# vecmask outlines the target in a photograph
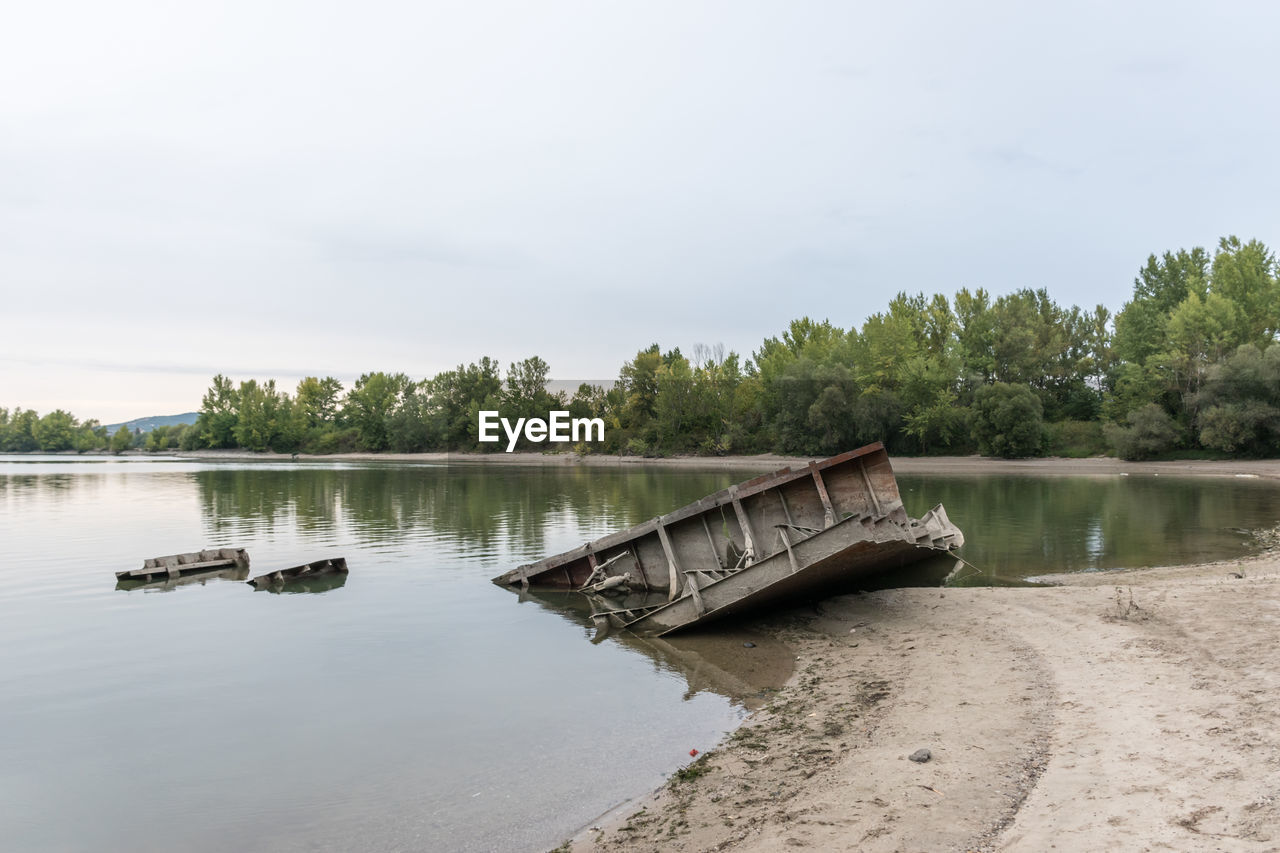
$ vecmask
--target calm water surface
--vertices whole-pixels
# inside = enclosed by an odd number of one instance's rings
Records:
[[[609,807],[645,791],[737,723],[754,684],[698,640],[647,643],[615,638],[594,646],[583,623],[487,582],[501,571],[673,508],[759,471],[408,466],[51,460],[0,459],[0,849],[31,851],[535,850],[549,848]],[[960,582],[1015,582],[1030,573],[1204,560],[1249,552],[1247,529],[1280,521],[1280,489],[1262,482],[1141,478],[903,478],[904,500],[914,513],[942,500],[969,540],[963,555],[981,569]],[[346,555],[352,570],[344,585],[322,592],[275,595],[224,578],[158,590],[116,590],[112,571],[139,566],[143,558],[217,545],[248,547],[255,573],[326,556]],[[913,580],[934,584],[942,577],[931,567]]]

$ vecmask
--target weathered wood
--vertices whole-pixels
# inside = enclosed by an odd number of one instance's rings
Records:
[[[916,539],[914,531],[885,517],[868,525],[851,516],[836,525],[725,578],[701,587],[698,602],[687,594],[625,626],[640,633],[667,633],[715,619],[740,613],[807,592],[845,584],[861,575],[917,560],[934,553],[945,553],[951,545],[957,547],[964,539],[955,527],[936,526],[944,537],[925,548]],[[921,527],[934,526],[930,518]]]
[[[654,608],[610,613],[610,622],[636,631],[667,632],[767,604],[796,593],[811,594],[868,573],[911,562],[961,546],[963,537],[940,505],[916,520],[906,516],[888,456],[878,444],[810,464],[795,472],[787,469],[737,484],[658,518],[502,575],[495,582],[513,584],[525,581],[554,586],[586,577],[593,568],[606,566],[595,557],[604,543],[630,552],[643,579],[642,549],[650,561],[666,560],[667,603]],[[711,527],[713,522],[727,530],[736,549],[740,530],[741,559],[736,566],[724,560]],[[778,541],[760,539],[764,527],[775,527]],[[685,521],[702,526],[702,536],[690,527],[675,526]],[[704,547],[711,547],[715,562],[706,560]],[[791,502],[781,489],[791,488]],[[730,507],[735,515],[731,522],[726,515]]]
[[[118,580],[143,579],[149,581],[154,577],[176,578],[188,574],[222,568],[241,567],[248,568],[249,558],[247,551],[242,548],[219,548],[144,559],[143,568],[115,572]]]
[[[827,490],[824,479],[817,466],[812,461],[809,465],[809,470],[825,511],[824,528],[829,528],[835,524],[837,520],[834,506]]]
[[[799,566],[792,547],[789,536],[786,529],[781,527],[777,530],[787,552],[792,572],[792,573],[799,572]]]
[[[673,600],[680,594],[682,574],[668,534],[661,518],[658,518],[657,529],[658,537],[668,562],[669,578],[669,600]]]
[[[877,515],[882,514],[883,510],[879,499],[872,483],[868,475],[864,461],[860,459],[857,464],[858,469],[864,483]]]
[[[739,526],[744,538],[745,549],[743,559],[744,565],[750,565],[762,556],[758,548],[756,538],[753,533],[750,521],[738,495],[738,491],[736,487],[730,487],[731,504],[734,510]]]
[[[893,494],[880,494],[880,499],[888,503],[900,503],[888,464],[888,458],[881,443],[877,442],[824,460],[815,461],[800,469],[785,468],[773,473],[754,478],[736,486],[738,500],[742,500],[786,484],[813,477],[813,469],[821,472],[836,471],[856,475],[849,463],[857,459],[874,460],[877,467],[887,467]],[[609,534],[587,545],[520,567],[494,579],[495,583],[506,584],[520,583],[522,576],[534,581],[542,573],[584,558],[588,551],[604,551],[635,540],[656,529],[656,518],[627,529]],[[669,526],[730,505],[733,499],[726,488],[673,511],[664,516],[665,523]],[[830,516],[833,524],[836,516],[833,509]],[[859,483],[859,492],[865,488]],[[820,522],[811,526],[823,526]],[[802,524],[803,518],[796,522]]]
[[[248,583],[258,588],[282,584],[295,579],[308,578],[334,574],[347,574],[349,570],[345,558],[338,557],[319,560],[288,568],[281,569],[252,578]]]
[[[702,565],[706,562],[699,537],[680,525],[687,520],[700,525],[719,566],[728,565],[711,527],[727,523],[741,530],[744,560],[763,560],[776,543],[763,541],[756,527],[771,526],[785,518],[795,530],[819,530],[834,526],[842,514],[891,515],[901,524],[909,521],[901,503],[890,462],[881,444],[877,443],[794,469],[785,469],[724,489],[660,517],[677,567]],[[576,548],[511,570],[494,579],[497,584],[544,585],[574,588],[592,572],[589,556],[621,547],[632,551],[637,567],[634,575],[649,588],[672,590],[670,563],[658,533],[659,519],[655,518]],[[652,562],[660,557],[669,564],[659,577],[649,577],[642,562]],[[736,524],[724,521],[723,514],[732,506]],[[783,486],[792,489],[791,496],[783,495]]]
[[[719,549],[711,532],[705,513],[700,518],[700,519],[713,555],[717,565],[723,568],[725,564]]]
[[[693,602],[695,614],[699,618],[706,614],[706,609],[702,598],[696,573],[689,573],[687,577],[688,588]]]

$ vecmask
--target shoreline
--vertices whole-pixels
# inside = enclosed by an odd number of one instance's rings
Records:
[[[200,461],[311,462],[369,462],[436,465],[502,465],[612,467],[644,466],[712,470],[756,470],[764,474],[785,467],[801,466],[823,457],[770,454],[712,457],[698,456],[648,457],[563,453],[464,453],[442,452],[420,453],[354,453],[302,455],[234,450],[199,450],[152,454],[141,451],[129,451],[124,454],[63,452],[58,454],[33,454],[77,458],[174,458]],[[974,474],[1100,476],[1133,475],[1198,476],[1280,479],[1280,459],[1188,460],[1128,462],[1112,457],[1044,457],[1009,459],[977,456],[891,457],[895,473],[915,475],[970,475]]]
[[[841,596],[771,618],[764,629],[796,651],[795,673],[775,699],[657,790],[610,811],[570,840],[568,849],[655,853],[677,846],[686,851],[808,849],[1037,851],[1051,849],[1275,850],[1280,842],[1280,674],[1273,651],[1280,646],[1280,554],[1272,552],[1245,560],[1062,576],[1062,583],[1031,588],[913,588]],[[906,757],[922,747],[932,755],[920,764]]]

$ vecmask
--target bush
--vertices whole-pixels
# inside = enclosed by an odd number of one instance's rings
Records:
[[[1038,455],[1043,451],[1045,440],[1042,404],[1036,395],[1026,386],[998,382],[978,389],[974,396],[971,425],[972,434],[982,454],[1013,458]]]
[[[1182,436],[1176,424],[1164,409],[1154,403],[1150,403],[1128,414],[1128,427],[1111,424],[1105,426],[1106,439],[1117,455],[1126,460],[1142,460],[1167,451],[1180,443]]]
[[[304,447],[305,452],[317,454],[352,453],[363,449],[360,440],[360,430],[353,427],[342,430],[326,432],[309,442],[308,446]]]
[[[1066,420],[1046,425],[1046,454],[1070,458],[1081,458],[1106,454],[1109,448],[1101,422],[1088,420]]]
[[[1242,402],[1213,406],[1201,413],[1199,420],[1201,444],[1206,447],[1231,453],[1238,450],[1251,455],[1260,456],[1273,454],[1280,450],[1280,410],[1260,400],[1247,400]]]

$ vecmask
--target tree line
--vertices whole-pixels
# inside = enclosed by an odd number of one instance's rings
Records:
[[[219,374],[203,397],[197,424],[148,434],[147,449],[239,448],[256,451],[319,453],[362,451],[494,451],[495,445],[478,443],[478,411],[499,409],[505,417],[543,417],[554,408],[605,420],[605,441],[575,447],[576,451],[642,455],[757,453],[827,454],[879,440],[899,454],[972,453],[1006,456],[1116,454],[1128,459],[1168,455],[1280,455],[1280,286],[1275,254],[1262,243],[1227,236],[1212,253],[1200,247],[1150,256],[1134,280],[1132,297],[1114,316],[1101,304],[1089,310],[1057,304],[1044,289],[1023,289],[995,298],[982,288],[932,295],[900,293],[857,328],[800,318],[745,359],[720,347],[695,346],[688,355],[653,344],[622,365],[612,388],[582,384],[573,395],[547,392],[548,364],[535,355],[506,369],[488,357],[417,382],[403,373],[366,373],[348,389],[334,377],[307,377],[289,394],[271,380],[234,382]],[[0,449],[98,449],[106,437],[64,413],[0,412]]]

